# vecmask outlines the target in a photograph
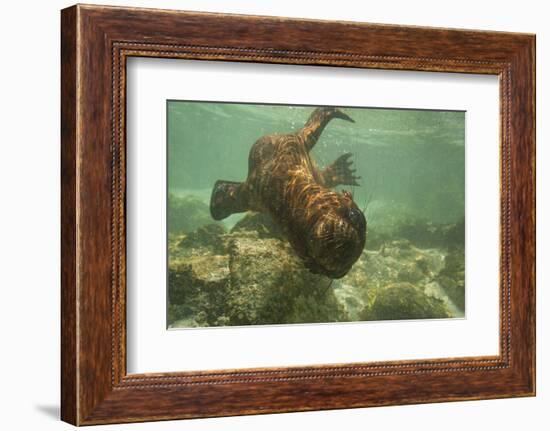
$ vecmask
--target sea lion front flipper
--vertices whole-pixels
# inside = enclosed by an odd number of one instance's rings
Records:
[[[321,173],[323,181],[325,187],[332,188],[338,185],[345,185],[360,186],[357,182],[362,177],[353,175],[356,170],[351,168],[352,162],[349,158],[353,155],[350,153],[345,153],[330,165],[324,169]]]
[[[217,180],[213,188],[210,203],[210,208],[211,216],[216,220],[220,220],[224,219],[230,215],[236,213],[248,211],[248,194],[243,187],[243,183],[237,182]]]
[[[334,118],[339,118],[350,122],[354,122],[354,120],[338,108],[332,107],[322,107],[314,110],[310,117],[302,129],[297,134],[304,143],[307,151],[310,151],[315,145],[324,129],[330,120]]]

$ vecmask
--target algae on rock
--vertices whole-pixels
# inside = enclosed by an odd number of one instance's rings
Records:
[[[330,286],[331,280],[326,277],[313,274],[307,270],[285,241],[270,238],[262,239],[252,234],[235,236],[231,241],[229,262],[231,277],[228,309],[232,313],[228,316],[231,323],[236,325],[259,324],[332,322],[348,320],[343,308],[338,302]]]
[[[180,252],[169,263],[169,319],[173,326],[209,326],[329,322],[349,320],[343,307],[337,300],[328,278],[310,273],[302,264],[286,241],[276,238],[260,237],[255,230],[235,229],[227,235],[221,228],[202,227],[185,236],[171,238]]]
[[[168,197],[167,220],[169,233],[173,234],[180,233],[187,233],[192,231],[203,225],[209,224],[213,223],[208,205],[197,197],[191,195],[183,197],[170,193]]]
[[[231,233],[248,232],[254,232],[261,238],[275,238],[284,239],[284,237],[278,226],[275,224],[270,216],[266,214],[254,212],[248,212],[235,224],[231,230]]]
[[[229,283],[229,269],[227,256],[217,256],[207,255],[203,256],[194,256],[184,260],[170,262],[168,275],[170,284],[169,293],[169,323],[185,320],[192,323],[187,326],[206,326],[215,325],[219,318],[224,315],[227,299],[227,290]]]
[[[389,236],[380,241],[378,249],[365,249],[346,277],[335,281],[307,270],[269,217],[261,214],[247,213],[228,233],[222,225],[211,221],[202,224],[191,231],[169,236],[169,295],[168,318],[170,327],[218,326],[335,322],[370,320],[442,318],[464,315],[464,250],[459,248],[420,248],[409,239]],[[457,230],[450,229],[437,229],[438,235]]]
[[[458,248],[451,248],[445,258],[445,266],[438,275],[437,281],[457,307],[464,312],[465,308],[465,258],[464,249]]]
[[[335,292],[339,299],[344,305],[352,321],[364,320],[363,311],[368,305],[374,303],[380,294],[384,295],[383,291],[388,285],[399,284],[409,284],[419,288],[419,294],[425,295],[426,293],[422,287],[428,284],[443,266],[445,253],[439,249],[420,249],[414,246],[407,240],[394,240],[381,247],[379,251],[365,250],[350,272],[338,283]],[[444,296],[438,292],[434,292],[432,296]]]
[[[362,311],[360,319],[369,321],[376,320],[422,319],[439,318],[449,318],[451,315],[444,302],[440,299],[427,295],[419,288],[410,283],[396,283],[379,290],[373,302]]]

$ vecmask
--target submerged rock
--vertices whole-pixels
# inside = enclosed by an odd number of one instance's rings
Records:
[[[214,240],[207,234],[208,243],[224,244],[220,247],[201,247],[202,255],[192,255],[169,262],[169,318],[172,327],[181,326],[205,326],[304,323],[343,321],[348,319],[343,306],[338,301],[331,286],[331,280],[323,276],[311,274],[286,242],[275,238],[260,238],[255,232],[245,231],[223,234],[218,230],[218,238]],[[206,238],[197,232],[191,238]]]
[[[407,264],[399,271],[398,276],[398,280],[404,282],[417,283],[424,279],[426,276],[425,272],[418,266],[416,262],[412,262]]]
[[[439,247],[464,246],[465,234],[465,221],[462,219],[455,223],[439,224],[420,219],[412,219],[404,221],[396,227],[394,234],[398,237],[405,238],[418,247]]]
[[[456,223],[447,225],[446,226],[443,233],[444,233],[447,246],[453,247],[460,248],[464,249],[465,245],[465,219],[463,218]]]
[[[443,266],[444,252],[438,249],[419,249],[406,240],[396,240],[385,245],[378,251],[365,250],[360,258],[349,273],[342,279],[344,283],[370,288],[380,288],[390,283],[405,282],[416,284],[422,284],[427,281],[440,271]]]
[[[374,301],[361,312],[361,320],[389,320],[412,319],[447,318],[452,316],[450,312],[442,300],[425,294],[423,290],[409,283],[397,283],[389,285],[378,291]]]
[[[254,232],[261,238],[276,238],[283,239],[283,236],[278,226],[275,224],[270,216],[265,214],[253,212],[248,212],[244,217],[235,224],[231,230],[231,233],[246,232]]]
[[[366,249],[347,275],[341,279],[332,281],[326,277],[308,271],[268,216],[249,212],[227,233],[221,224],[210,223],[199,226],[194,231],[169,236],[169,298],[168,317],[171,327],[277,324],[348,321],[438,318],[464,315],[464,252],[459,249],[447,251],[443,248],[419,248],[409,239],[386,238],[377,250]]]
[[[331,280],[323,276],[313,274],[304,268],[301,261],[286,242],[276,239],[261,239],[254,235],[241,235],[233,239],[230,246],[230,259],[229,263],[231,276],[230,293],[228,298],[229,318],[231,323],[236,325],[257,324],[329,322],[333,321],[346,320],[343,308],[338,303],[330,286]]]
[[[444,267],[438,275],[436,280],[445,291],[454,304],[464,313],[465,307],[465,256],[464,249],[460,248],[452,248],[446,256],[444,262]]]
[[[209,248],[215,253],[223,253],[224,246],[223,235],[226,231],[222,224],[215,223],[211,223],[200,227],[194,231],[183,237],[178,241],[178,246],[185,249],[198,248]]]
[[[213,223],[208,205],[195,196],[189,196],[181,197],[171,193],[168,197],[167,220],[169,232],[173,234],[182,233],[188,233],[203,225],[209,224]]]
[[[424,294],[424,288],[442,268],[445,254],[441,249],[418,249],[407,240],[394,240],[381,247],[380,251],[365,250],[350,272],[341,280],[335,292],[338,298],[342,302],[350,316],[351,320],[362,320],[362,312],[367,304],[372,304],[378,296],[388,285],[397,284],[409,284],[418,287],[420,294]]]
[[[424,286],[424,292],[428,295],[442,300],[443,301],[453,317],[464,317],[465,313],[463,309],[458,308],[445,291],[437,281],[432,281]]]
[[[386,232],[381,231],[377,229],[369,227],[366,238],[365,249],[370,250],[378,250],[386,243],[391,241],[391,236]]]
[[[366,289],[361,289],[356,286],[341,281],[335,282],[336,286],[335,285],[334,293],[338,301],[343,307],[350,321],[356,321],[360,320],[360,314],[365,307],[368,301],[368,295]]]
[[[206,324],[213,324],[225,312],[226,294],[230,279],[228,256],[220,256],[204,255],[206,256],[190,257],[182,261],[170,262],[168,274],[169,282],[169,321],[185,319],[194,320],[196,324],[190,326],[202,326]]]

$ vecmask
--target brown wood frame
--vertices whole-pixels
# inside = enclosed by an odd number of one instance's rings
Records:
[[[61,41],[62,53],[62,150],[62,326],[61,419],[76,425],[390,405],[535,395],[535,35],[321,21],[78,5],[62,11]],[[301,367],[127,375],[125,351],[125,67],[128,56],[136,56],[233,61],[492,74],[500,76],[501,172],[500,355],[493,357],[446,358],[434,360],[345,364]]]

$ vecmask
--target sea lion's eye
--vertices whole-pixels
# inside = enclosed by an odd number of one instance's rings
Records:
[[[365,227],[366,223],[363,213],[358,209],[356,208],[350,208],[348,212],[348,217],[352,224],[356,226],[361,228]]]

